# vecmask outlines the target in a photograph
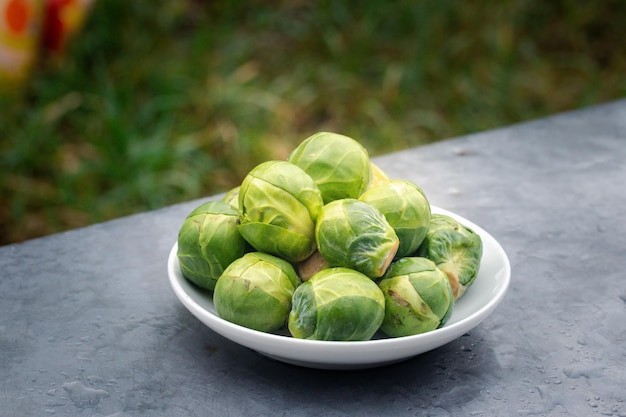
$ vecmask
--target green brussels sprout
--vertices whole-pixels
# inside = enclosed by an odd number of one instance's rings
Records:
[[[268,254],[257,252],[249,252],[229,265],[218,280],[213,296],[214,305],[217,313],[223,319],[245,327],[264,332],[271,332],[279,329],[287,323],[289,313],[291,309],[291,301],[294,290],[299,286],[301,282],[292,265],[283,259]]]
[[[388,176],[380,167],[373,163],[371,163],[371,168],[372,174],[371,178],[370,183],[368,186],[368,188],[378,185],[385,182],[389,181],[390,179]]]
[[[341,199],[329,203],[323,207],[318,218],[315,230],[315,235],[319,251],[331,267],[346,267],[359,271],[373,279],[381,277],[393,259],[399,247],[399,240],[394,230],[380,211],[370,204],[356,199]]]
[[[221,200],[229,204],[236,209],[240,208],[239,207],[238,202],[239,196],[240,186],[236,186],[227,192]]]
[[[183,276],[198,286],[209,290],[213,290],[218,279],[224,270],[230,263],[244,254],[247,249],[247,243],[237,230],[238,222],[238,212],[233,207],[222,201],[209,201],[195,208],[185,219],[179,231],[178,240],[177,256]]]
[[[391,337],[397,337],[406,336],[428,332],[444,325],[452,314],[454,303],[454,298],[451,286],[446,275],[431,260],[421,257],[404,257],[391,264],[384,277],[378,283],[385,297],[385,317],[381,325],[381,331]]]
[[[294,338],[333,341],[355,341],[370,340],[379,328],[384,318],[384,297],[378,285],[368,277],[358,272],[348,268],[337,267],[325,269],[318,272],[294,291],[291,310],[288,321],[288,329]]]
[[[481,237],[468,227],[449,216],[442,214],[432,214],[430,226],[425,238],[415,254],[431,259],[448,277],[453,290],[455,300],[458,300],[475,280],[479,270],[483,247]]]
[[[286,161],[267,161],[257,166],[244,178],[239,193],[239,215],[240,219],[239,232],[257,251],[264,252],[283,258],[291,262],[298,262],[304,260],[313,253],[316,247],[315,236],[315,222],[323,204],[320,192],[310,176],[299,167]]]
[[[409,181],[403,180],[390,180],[370,188],[360,196],[360,200],[369,203],[378,209],[385,217],[396,233],[400,241],[400,245],[396,255],[397,258],[407,256],[415,252],[425,237],[429,227],[431,214],[430,204],[421,188]]]
[[[349,137],[334,133],[320,132],[304,140],[288,157],[288,161],[300,167],[310,175],[320,189],[324,203],[326,204],[334,200],[346,198],[358,198],[368,185],[372,176],[369,156],[366,149],[357,141]]]

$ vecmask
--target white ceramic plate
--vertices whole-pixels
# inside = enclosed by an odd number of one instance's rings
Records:
[[[432,212],[450,215],[471,228],[481,236],[483,243],[483,254],[478,276],[473,284],[456,304],[451,318],[444,327],[426,333],[406,337],[344,342],[303,340],[281,335],[265,333],[249,329],[229,322],[219,318],[215,310],[210,292],[199,289],[184,278],[180,270],[176,254],[177,244],[172,247],[168,260],[168,269],[169,279],[174,292],[183,305],[197,318],[217,333],[237,343],[254,350],[266,356],[283,362],[307,367],[325,369],[355,369],[375,367],[404,360],[441,346],[461,336],[476,326],[492,312],[504,297],[510,282],[510,265],[506,253],[497,241],[479,226],[453,213],[433,206]]]

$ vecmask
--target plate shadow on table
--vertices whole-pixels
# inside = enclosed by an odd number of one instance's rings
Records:
[[[394,403],[405,403],[409,397],[415,406],[415,410],[426,408],[463,411],[463,406],[484,394],[480,392],[487,385],[497,384],[498,375],[492,375],[493,369],[499,369],[495,353],[486,343],[481,343],[485,332],[480,327],[445,345],[417,356],[392,364],[360,370],[328,370],[303,367],[284,363],[270,358],[226,339],[198,323],[190,340],[195,346],[187,346],[193,354],[195,378],[212,380],[217,375],[222,375],[220,393],[244,392],[253,394],[245,401],[254,401],[254,394],[271,395],[278,405],[299,403],[297,414],[309,410],[353,413],[357,411],[365,412],[370,409],[379,409],[383,401],[396,413],[405,414],[412,410],[394,410]],[[237,400],[226,394],[220,401],[228,402]],[[259,393],[258,386],[265,386],[265,392]]]

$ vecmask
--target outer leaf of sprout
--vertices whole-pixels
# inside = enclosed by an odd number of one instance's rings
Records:
[[[368,189],[380,184],[384,183],[390,180],[389,176],[377,165],[372,162],[371,165],[372,176],[371,177],[370,184],[368,185]]]
[[[311,176],[320,190],[325,204],[338,199],[349,198],[358,198],[368,186],[372,176],[370,160],[367,150],[357,141],[347,136],[328,132],[320,132],[303,141],[288,157],[288,161],[300,167]]]
[[[299,286],[301,282],[292,266],[287,261],[265,253],[251,252],[238,259],[228,266],[218,281],[213,296],[214,305],[219,316],[228,321],[253,329],[265,332],[277,331],[286,324],[291,307],[291,301],[294,290]]]
[[[354,199],[334,200],[323,207],[316,225],[315,234],[319,251],[331,267],[339,266],[354,269],[374,279],[382,276],[393,259],[399,247],[399,240],[395,232],[380,212],[370,204]]]
[[[222,201],[211,201],[203,204],[193,210],[185,219],[179,231],[177,255],[182,273],[188,279],[197,285],[208,290],[213,290],[218,279],[224,270],[230,263],[244,254],[247,246],[246,242],[237,230],[238,220],[238,213],[233,207]]]
[[[238,205],[240,186],[236,186],[228,191],[221,200],[229,204],[237,210],[238,210],[239,205]]]
[[[480,236],[472,230],[449,216],[442,214],[432,214],[430,226],[425,238],[417,252],[417,255],[429,258],[448,276],[456,299],[458,300],[472,284],[478,275],[483,248]]]
[[[240,221],[239,232],[257,251],[269,253],[293,262],[302,261],[312,254],[316,246],[314,233],[316,220],[323,203],[320,192],[309,175],[297,166],[285,161],[267,161],[257,166],[244,178],[239,193],[239,215]]]
[[[429,202],[421,188],[409,181],[403,180],[389,180],[368,189],[359,199],[369,203],[378,209],[385,217],[396,233],[400,241],[400,246],[396,255],[397,258],[413,254],[417,249],[425,237],[429,227],[431,215],[431,210]]]
[[[385,318],[380,329],[387,335],[393,337],[405,336],[428,332],[444,325],[452,314],[454,303],[454,298],[451,287],[446,275],[430,260],[420,257],[406,257],[400,259],[392,264],[379,285],[385,297]]]
[[[329,268],[320,271],[297,288],[293,296],[293,305],[289,316],[288,327],[292,335],[297,338],[320,340],[349,341],[367,340],[371,339],[380,326],[384,317],[384,298],[382,292],[370,278],[356,271],[346,268]]]

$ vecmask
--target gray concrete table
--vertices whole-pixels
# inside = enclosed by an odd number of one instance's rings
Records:
[[[626,100],[377,157],[375,161],[393,177],[409,179],[422,186],[433,205],[451,210],[482,226],[502,244],[512,263],[512,281],[508,294],[493,314],[467,334],[442,347],[400,363],[379,368],[354,371],[328,371],[302,368],[273,361],[224,339],[200,323],[176,299],[168,283],[165,262],[183,218],[200,200],[0,248],[0,416],[318,416],[378,415],[401,416],[547,416],[626,415]]]

